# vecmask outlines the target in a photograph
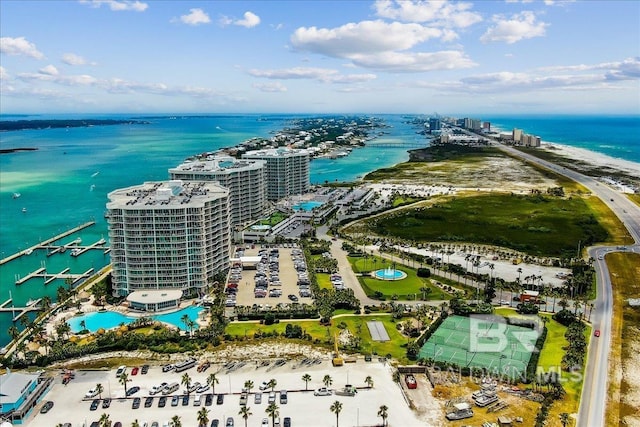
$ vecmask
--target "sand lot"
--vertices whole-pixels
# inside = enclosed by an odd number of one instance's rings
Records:
[[[195,368],[187,370],[193,381],[205,382],[208,375],[216,371],[219,382],[215,388],[216,394],[224,394],[224,404],[218,405],[215,400],[211,406],[194,406],[192,397],[188,406],[180,405],[173,407],[169,398],[164,408],[158,408],[158,395],[154,397],[153,407],[144,408],[144,400],[153,386],[165,382],[179,382],[184,373],[163,373],[160,365],[152,365],[147,375],[131,376],[129,387],[138,386],[142,389],[134,395],[143,398],[140,409],[132,410],[133,397],[124,400],[124,388],[116,379],[115,370],[103,371],[76,371],[76,378],[65,386],[58,377],[45,399],[54,401],[55,405],[46,415],[34,412],[26,425],[37,427],[49,427],[69,421],[74,427],[86,425],[98,420],[103,413],[108,413],[112,422],[120,421],[123,426],[129,426],[136,418],[140,423],[158,421],[161,426],[175,415],[180,415],[183,426],[196,427],[196,412],[204,407],[210,410],[209,417],[210,421],[217,417],[221,422],[231,415],[235,420],[235,426],[244,426],[244,421],[239,415],[239,394],[246,380],[253,380],[254,386],[248,405],[252,414],[247,421],[247,426],[260,426],[262,419],[266,417],[268,391],[264,393],[261,404],[254,404],[254,396],[260,384],[273,378],[277,381],[276,391],[288,389],[288,404],[278,402],[280,418],[291,417],[292,426],[327,427],[336,425],[336,418],[329,408],[336,399],[344,404],[339,417],[339,426],[371,426],[381,424],[382,419],[376,415],[381,405],[388,406],[388,423],[392,426],[422,426],[426,425],[408,406],[399,385],[392,380],[392,369],[387,363],[358,361],[341,367],[333,367],[328,359],[324,359],[318,364],[300,366],[298,361],[291,360],[282,366],[260,366],[258,362],[248,362],[239,369],[228,372],[220,365],[212,365],[206,372],[198,373]],[[356,396],[314,396],[313,389],[323,386],[322,380],[325,375],[331,375],[333,382],[330,388],[338,389],[349,383],[360,388]],[[83,400],[83,394],[100,382],[105,390],[102,396],[113,398],[110,408],[90,411],[91,399]],[[312,378],[307,392],[301,377],[308,373]],[[374,387],[368,390],[364,381],[367,376],[372,376]],[[182,394],[182,385],[176,394]]]

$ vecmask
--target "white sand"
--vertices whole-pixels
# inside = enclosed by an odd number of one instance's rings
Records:
[[[624,159],[616,158],[600,153],[581,148],[574,147],[550,142],[543,142],[541,148],[554,153],[576,160],[591,164],[595,166],[604,167],[615,169],[635,177],[640,178],[640,163],[629,161]]]

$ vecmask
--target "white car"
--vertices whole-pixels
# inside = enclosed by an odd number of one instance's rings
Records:
[[[92,398],[99,394],[98,391],[99,390],[95,387],[91,389],[85,394],[85,398]]]
[[[263,418],[261,423],[261,427],[269,427],[269,422],[268,418]]]
[[[263,391],[268,389],[269,387],[269,386],[268,382],[264,381],[263,381],[259,387],[259,390]]]
[[[315,390],[314,393],[315,396],[329,396],[333,393],[331,389],[327,389],[326,387],[322,387]]]
[[[118,368],[116,372],[116,377],[120,377],[122,374],[126,373],[126,366],[123,365]]]

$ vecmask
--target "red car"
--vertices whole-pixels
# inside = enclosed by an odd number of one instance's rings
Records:
[[[131,375],[137,375],[139,369],[138,367],[134,367],[131,372]]]
[[[599,337],[600,335],[600,330],[595,330],[594,335],[595,337]]]

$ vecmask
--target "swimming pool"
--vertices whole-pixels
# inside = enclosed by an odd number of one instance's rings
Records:
[[[304,201],[306,202],[301,202],[296,204],[291,207],[295,211],[303,210],[304,211],[310,211],[314,208],[318,207],[324,204],[324,202],[316,201]]]
[[[103,312],[94,312],[74,317],[68,320],[72,332],[76,333],[82,330],[79,323],[84,320],[87,330],[94,332],[101,328],[108,330],[136,320],[136,317],[128,316],[112,311],[105,311]],[[149,316],[153,319],[170,324],[182,330],[186,330],[185,324],[180,318],[186,314],[194,323],[198,319],[199,313],[205,308],[197,306],[190,306],[175,312]],[[196,323],[195,329],[199,328]]]

